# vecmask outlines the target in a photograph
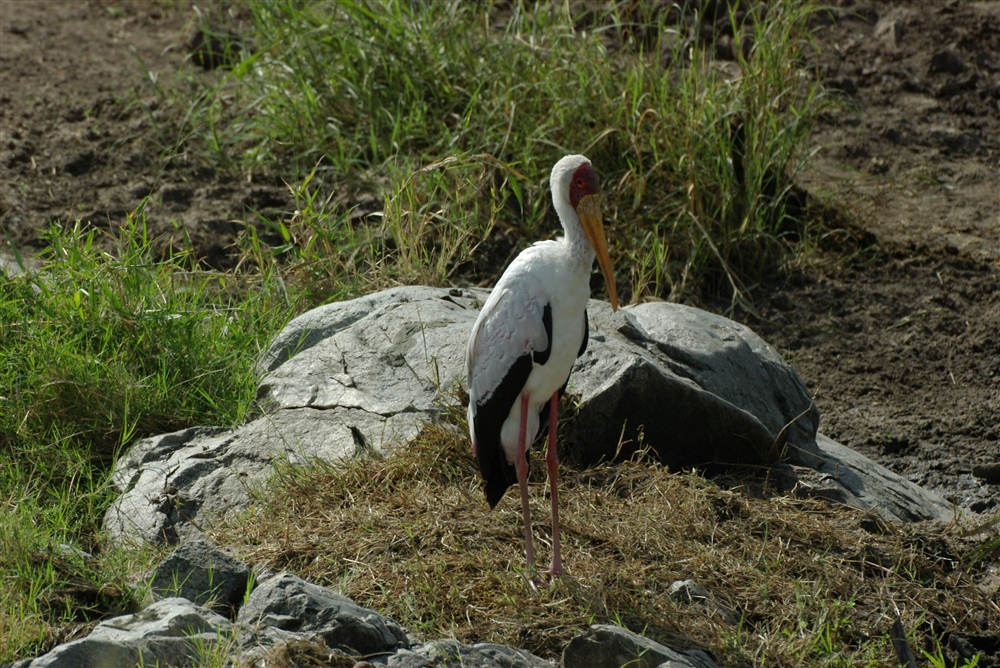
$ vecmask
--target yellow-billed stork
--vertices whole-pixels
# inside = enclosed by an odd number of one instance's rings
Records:
[[[556,429],[559,394],[565,389],[575,359],[585,351],[588,339],[587,305],[590,295],[590,276],[595,256],[606,281],[613,310],[618,308],[615,281],[607,248],[599,201],[597,176],[590,161],[582,155],[569,155],[556,162],[550,180],[553,203],[565,233],[561,238],[538,242],[521,252],[505,271],[486,302],[472,330],[466,356],[469,394],[468,421],[473,450],[485,483],[485,496],[491,508],[496,506],[510,485],[518,484],[521,496],[528,575],[534,571],[534,556],[527,486],[527,451],[538,432],[541,411],[549,405],[549,430],[546,457],[552,504],[552,559],[550,572],[554,577],[562,573],[558,522]]]

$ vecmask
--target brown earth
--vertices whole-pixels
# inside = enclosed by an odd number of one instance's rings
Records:
[[[171,86],[178,71],[192,76],[210,76],[191,63],[190,43],[201,16],[193,10],[181,11],[157,0],[104,1],[4,0],[0,2],[0,175],[0,223],[8,241],[28,251],[42,247],[41,232],[52,222],[70,223],[79,219],[104,230],[116,226],[148,196],[147,226],[161,249],[191,247],[207,266],[229,269],[238,257],[230,245],[239,233],[251,209],[274,218],[295,208],[289,190],[279,178],[257,175],[252,180],[206,167],[206,161],[175,148],[186,132],[184,106],[159,93],[160,85]],[[204,18],[238,24],[240,16],[212,16]],[[226,14],[216,2],[209,4],[215,14]]]
[[[852,2],[817,19],[815,36],[823,49],[815,64],[824,81],[839,91],[844,106],[817,125],[813,140],[821,150],[800,182],[811,193],[845,202],[852,212],[855,255],[828,257],[784,283],[768,286],[757,299],[764,319],[750,324],[789,357],[816,396],[823,432],[968,509],[994,512],[1000,500],[1000,482],[985,464],[1000,463],[1000,2],[917,0],[910,2]]]
[[[907,3],[846,1],[814,20],[820,51],[809,66],[841,95],[844,105],[820,121],[813,139],[820,152],[800,182],[812,195],[847,207],[849,223],[805,267],[754,292],[758,315],[744,318],[789,358],[815,394],[825,433],[973,511],[996,511],[1000,503],[1000,481],[977,467],[1000,460],[1000,1],[916,0]],[[250,208],[274,216],[295,206],[280,179],[258,176],[251,180],[206,168],[204,161],[172,149],[183,132],[183,107],[164,103],[156,88],[178,74],[210,77],[191,62],[187,45],[196,17],[192,10],[167,9],[157,2],[37,2],[1,0],[0,13],[0,221],[7,243],[29,253],[41,247],[40,232],[51,221],[83,220],[103,229],[117,224],[148,195],[149,231],[165,245],[188,242],[210,266],[231,267],[231,244]]]

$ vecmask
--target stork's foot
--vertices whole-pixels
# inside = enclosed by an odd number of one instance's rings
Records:
[[[552,561],[549,568],[545,573],[551,577],[549,578],[557,578],[563,574],[563,566],[558,548],[558,545],[554,551],[554,552]]]
[[[533,593],[537,594],[543,589],[551,589],[556,587],[563,579],[563,574],[562,569],[554,570],[550,568],[539,572],[533,568],[525,571],[525,579],[529,587]]]

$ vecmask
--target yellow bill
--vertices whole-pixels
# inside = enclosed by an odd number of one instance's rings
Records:
[[[610,300],[613,310],[618,310],[618,302],[615,279],[608,251],[599,199],[598,195],[592,194],[583,197],[579,202],[576,209],[587,237],[593,247],[599,267],[605,279],[608,289]]]

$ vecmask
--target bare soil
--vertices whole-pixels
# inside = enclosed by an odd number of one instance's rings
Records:
[[[754,291],[757,313],[744,318],[789,358],[815,394],[825,433],[973,511],[994,513],[1000,505],[1000,481],[987,465],[1000,460],[1000,1],[936,0],[842,2],[813,21],[820,52],[808,67],[837,91],[844,104],[822,120],[812,137],[819,153],[800,183],[812,196],[848,211],[809,264]],[[183,122],[183,108],[161,104],[155,87],[180,74],[200,76],[188,47],[196,17],[193,11],[146,2],[0,0],[0,223],[4,236],[0,241],[29,253],[42,247],[41,232],[52,221],[84,220],[101,229],[117,225],[148,196],[149,231],[165,246],[189,243],[210,267],[230,267],[236,256],[230,247],[249,208],[276,217],[295,208],[281,179],[261,175],[251,179],[207,168],[204,161],[172,150]]]
[[[817,19],[815,34],[822,51],[814,65],[827,84],[839,91],[843,106],[817,125],[813,140],[820,151],[799,183],[815,196],[845,203],[850,212],[850,241],[786,281],[759,290],[757,301],[763,319],[749,319],[754,329],[788,356],[811,389],[821,413],[823,432],[971,511],[994,512],[1000,501],[1000,480],[988,465],[1000,462],[1000,2],[917,0],[910,2],[849,2]]]
[[[274,219],[295,208],[290,192],[281,179],[259,173],[249,180],[236,173],[209,168],[205,160],[175,148],[186,131],[184,106],[159,93],[159,86],[170,87],[177,75],[212,76],[192,61],[192,47],[198,24],[224,20],[238,25],[240,18],[224,10],[222,3],[208,3],[209,16],[153,0],[71,0],[1,0],[0,5],[0,220],[7,241],[29,252],[43,247],[42,233],[51,222],[71,224],[78,219],[101,230],[116,227],[147,198],[147,230],[164,254],[172,248],[191,248],[204,265],[221,269],[231,268],[239,256],[232,244],[247,221],[258,222],[251,210]],[[259,230],[264,239],[273,234],[265,228]]]

